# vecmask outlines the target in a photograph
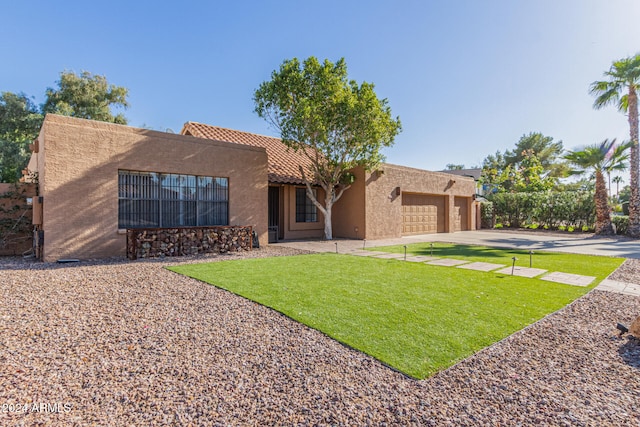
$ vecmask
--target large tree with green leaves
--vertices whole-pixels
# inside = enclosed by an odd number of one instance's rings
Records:
[[[26,167],[29,156],[28,145],[37,137],[42,121],[42,117],[38,108],[30,98],[22,93],[1,92],[0,97],[0,182],[15,182],[20,178],[22,170]]]
[[[129,105],[127,101],[128,92],[127,88],[109,84],[105,76],[92,74],[86,71],[82,71],[79,75],[69,71],[61,72],[57,90],[49,87],[46,91],[46,99],[42,109],[44,113],[53,113],[75,117],[122,124],[127,124],[127,120],[122,113],[114,114],[111,108],[128,108]]]
[[[627,152],[631,145],[629,142],[621,145],[615,145],[615,138],[612,142],[606,140],[599,144],[590,145],[578,150],[568,152],[564,157],[575,169],[570,172],[573,174],[580,175],[591,172],[595,172],[595,194],[596,216],[595,233],[605,235],[614,234],[610,216],[610,211],[608,199],[608,192],[604,177],[604,173],[608,173],[625,169],[629,156]]]
[[[589,92],[596,97],[594,108],[599,109],[609,105],[615,105],[619,111],[627,114],[630,131],[630,185],[631,191],[629,203],[629,223],[628,234],[633,237],[640,237],[640,180],[640,164],[640,160],[638,117],[638,105],[637,92],[640,85],[640,53],[634,56],[621,59],[613,62],[609,70],[604,73],[606,80],[592,82]]]
[[[301,166],[300,170],[306,184],[307,196],[322,213],[325,221],[324,227],[325,239],[332,239],[331,211],[333,205],[350,186],[352,176],[349,171],[359,166],[372,171],[383,159],[381,148],[391,146],[401,129],[400,118],[393,118],[386,99],[379,99],[374,91],[374,85],[366,82],[360,84],[348,79],[346,62],[343,57],[334,64],[328,60],[321,63],[313,56],[301,63],[298,59],[285,60],[277,71],[273,72],[270,81],[263,82],[254,93],[255,112],[277,129],[284,144],[307,157],[311,163],[311,177]],[[322,187],[325,193],[324,204],[316,199],[312,186],[315,182]]]
[[[506,151],[504,157],[506,163],[514,165],[520,164],[526,158],[536,157],[539,161],[544,174],[551,177],[560,177],[564,175],[565,169],[562,162],[558,161],[564,150],[562,141],[554,141],[554,137],[546,136],[539,132],[531,132],[527,135],[523,135],[516,144],[515,149]]]
[[[493,188],[492,191],[502,192],[507,191],[515,191],[514,184],[518,179],[517,174],[525,173],[524,179],[519,180],[524,186],[523,191],[540,191],[540,185],[546,189],[557,183],[557,178],[566,175],[566,165],[560,160],[563,150],[563,141],[554,141],[553,137],[546,136],[538,132],[531,132],[522,136],[512,150],[505,150],[504,154],[499,151],[486,157],[483,162],[481,179],[483,183]],[[530,182],[536,185],[527,187]],[[528,173],[532,179],[526,178]]]

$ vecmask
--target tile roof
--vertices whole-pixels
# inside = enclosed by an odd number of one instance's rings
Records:
[[[308,177],[312,176],[310,171],[311,161],[301,153],[297,153],[290,149],[278,138],[254,134],[210,125],[194,122],[186,122],[180,133],[186,135],[202,138],[254,146],[265,148],[268,156],[268,181],[276,183],[299,184],[303,184],[302,174],[299,169],[299,165],[303,166]]]

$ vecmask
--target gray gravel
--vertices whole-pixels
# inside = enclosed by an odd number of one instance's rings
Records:
[[[422,382],[410,379],[367,356],[346,347],[271,310],[219,289],[162,269],[163,265],[229,259],[231,255],[185,260],[126,262],[118,260],[71,265],[37,264],[7,259],[0,262],[0,367],[0,425],[114,425],[421,425],[432,426],[483,425],[517,425],[640,426],[640,347],[631,339],[616,337],[615,322],[630,323],[640,311],[640,297],[594,291],[560,311]],[[248,256],[286,255],[298,252],[280,247],[253,251]],[[18,413],[13,412],[26,402],[29,410]]]

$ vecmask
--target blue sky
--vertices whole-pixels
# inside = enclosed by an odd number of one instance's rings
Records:
[[[3,1],[0,31],[0,91],[24,92],[42,104],[46,87],[54,87],[62,70],[83,71],[105,75],[110,82],[129,88],[131,108],[124,112],[131,125],[179,131],[185,121],[195,121],[257,133],[278,136],[253,110],[252,93],[287,58],[346,59],[351,79],[373,82],[380,97],[387,98],[394,115],[399,115],[404,128],[393,147],[385,151],[388,162],[432,170],[443,169],[448,162],[479,166],[487,154],[513,147],[522,134],[538,131],[562,141],[567,149],[609,138],[628,139],[627,118],[612,107],[597,111],[592,108],[593,99],[587,92],[590,83],[601,78],[613,60],[640,53],[640,2],[636,0],[603,0],[367,1],[189,1],[173,2],[151,1]]]

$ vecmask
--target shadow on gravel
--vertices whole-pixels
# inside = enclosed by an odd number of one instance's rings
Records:
[[[625,363],[637,369],[640,369],[640,340],[633,337],[628,337],[626,342],[619,348],[618,352],[621,357]]]

